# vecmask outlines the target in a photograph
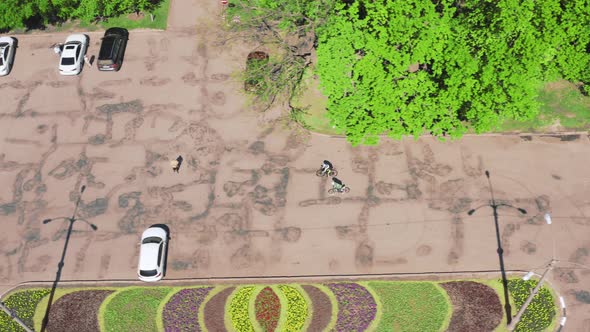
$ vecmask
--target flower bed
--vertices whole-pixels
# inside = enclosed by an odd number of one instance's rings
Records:
[[[321,331],[325,330],[346,331],[440,331],[446,329],[450,331],[492,331],[504,317],[498,291],[476,282],[466,281],[447,282],[440,285],[432,282],[372,281],[368,282],[331,283],[319,285],[248,285],[236,287],[188,287],[171,294],[172,287],[153,287],[97,288],[66,288],[57,290],[46,331],[113,331],[198,331],[202,329],[219,332],[232,331]],[[27,289],[8,296],[4,303],[33,328],[33,318],[38,329],[50,289]],[[557,312],[551,291],[543,287],[517,326],[517,331],[537,331],[550,329]],[[537,281],[515,280],[509,280],[509,290],[514,299],[516,311],[522,305]],[[10,317],[0,312],[0,331],[23,331]],[[455,308],[452,318],[449,296]],[[97,310],[99,326],[96,322]]]
[[[311,301],[312,313],[311,320],[308,327],[308,331],[323,331],[329,324],[331,320],[332,314],[332,304],[328,295],[315,286],[309,285],[303,285],[302,287],[308,295]]]
[[[165,287],[131,287],[114,294],[106,300],[103,306],[102,317],[102,330],[111,332],[132,331],[139,331],[146,332],[158,330],[156,319],[159,304],[171,290],[171,288]]]
[[[199,324],[199,308],[213,287],[204,287],[202,288],[190,288],[181,290],[172,296],[165,306],[163,312],[163,322],[165,332],[180,331],[200,331],[202,330]]]
[[[275,293],[272,288],[267,286],[259,292],[256,298],[255,303],[255,313],[256,319],[260,324],[264,332],[265,331],[271,332],[276,330],[279,320],[281,311],[281,307],[279,297]]]
[[[340,331],[364,331],[370,326],[376,316],[377,308],[375,301],[369,291],[362,286],[356,283],[333,283],[325,285],[335,294],[338,304],[338,315],[335,330]]]
[[[249,305],[250,297],[256,287],[250,286],[246,286],[238,289],[234,294],[231,300],[229,307],[229,313],[232,324],[236,331],[241,332],[248,332],[255,331],[249,317]]]
[[[105,298],[113,292],[112,290],[84,290],[66,294],[59,298],[52,304],[46,329],[49,332],[76,332],[83,331],[87,332],[100,331],[98,316],[99,309]]]
[[[378,322],[377,331],[413,331],[417,332],[430,331],[439,331],[444,328],[445,319],[451,309],[442,289],[430,282],[375,281],[368,284],[370,288],[374,290],[380,300],[382,315],[381,320]]]
[[[284,325],[281,330],[289,332],[302,330],[307,318],[308,308],[307,303],[305,299],[301,293],[295,288],[291,286],[285,285],[280,285],[279,288],[285,296],[287,301],[287,316],[286,321]]]
[[[515,332],[543,331],[550,326],[556,314],[554,299],[549,289],[543,286],[539,291],[525,311],[520,321],[516,326]],[[536,280],[509,279],[508,284],[508,289],[515,303],[517,311],[523,305],[532,290],[537,284]]]
[[[224,289],[218,293],[212,296],[205,304],[203,312],[203,319],[205,327],[209,331],[222,332],[226,332],[227,330],[224,323],[224,318],[226,310],[226,303],[228,298],[234,291],[235,287],[229,287]]]
[[[503,314],[503,309],[498,295],[495,290],[483,284],[471,281],[444,282],[441,285],[446,291],[450,298],[453,305],[453,312],[448,331],[493,331],[499,325],[502,320]]]
[[[33,319],[37,305],[41,299],[50,293],[50,289],[31,289],[13,293],[4,300],[4,304],[9,308],[29,327],[33,327]],[[17,332],[24,331],[22,327],[12,320],[10,316],[5,313],[4,311],[0,310],[0,326],[2,331],[13,331]]]

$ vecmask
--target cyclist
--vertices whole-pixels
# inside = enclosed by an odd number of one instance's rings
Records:
[[[333,166],[328,160],[324,160],[321,167],[322,173],[322,175],[326,173],[328,170],[333,171]]]
[[[332,178],[332,183],[333,189],[339,192],[343,192],[342,191],[345,186],[342,182],[342,181],[335,177]]]

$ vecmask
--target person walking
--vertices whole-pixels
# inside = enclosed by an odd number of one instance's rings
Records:
[[[170,162],[173,170],[173,172],[179,173],[179,170],[181,166],[183,161],[183,157],[179,155],[175,160],[171,160]]]
[[[56,45],[55,43],[53,49],[55,53],[59,56],[61,56],[63,45],[64,44],[57,43]]]
[[[179,173],[179,162],[176,160],[171,160],[170,163],[172,167],[173,172]]]

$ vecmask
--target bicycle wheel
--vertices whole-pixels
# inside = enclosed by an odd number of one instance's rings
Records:
[[[329,176],[332,177],[336,177],[338,175],[338,171],[335,169],[334,169],[330,171]]]
[[[332,188],[333,189],[329,189],[328,192],[330,194],[334,194],[335,192],[336,191]]]
[[[323,175],[323,173],[321,169],[318,169],[316,172],[316,176],[322,177]]]
[[[347,185],[346,187],[344,187],[342,191],[345,193],[347,193],[351,190],[350,189]]]

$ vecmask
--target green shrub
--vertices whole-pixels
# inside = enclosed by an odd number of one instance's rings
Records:
[[[280,285],[279,287],[285,296],[287,300],[287,319],[285,324],[283,327],[283,331],[300,331],[302,330],[306,320],[308,310],[306,301],[302,294],[298,290],[293,287],[286,285]]]
[[[37,306],[41,299],[50,293],[50,289],[37,289],[33,290],[26,290],[17,292],[10,295],[4,302],[5,305],[15,313],[17,317],[21,319],[28,327],[33,328],[33,317]],[[19,325],[7,314],[4,311],[0,310],[0,330],[7,332],[20,332],[25,330]]]
[[[382,316],[375,331],[414,331],[418,332],[427,331],[438,331],[442,329],[448,312],[451,309],[448,301],[441,288],[430,282],[407,282],[385,281],[368,282],[369,287],[377,294],[381,303]]]
[[[522,316],[520,321],[517,325],[515,331],[520,332],[531,332],[542,331],[549,327],[556,314],[554,299],[549,289],[542,287],[532,301]],[[537,280],[531,280],[511,279],[508,284],[508,288],[511,295],[514,300],[516,306],[516,310],[519,310],[529,296],[531,291],[537,284]]]
[[[106,307],[103,314],[104,322],[104,330],[109,332],[132,331],[142,331],[146,332],[158,330],[156,320],[158,308],[159,304],[171,290],[171,288],[165,287],[157,287],[151,288],[143,287],[139,288],[133,287],[114,294],[112,298],[107,299]]]
[[[256,287],[251,286],[247,286],[239,289],[234,295],[230,303],[229,310],[230,317],[233,325],[237,332],[253,332],[254,330],[253,326],[250,320],[249,313],[249,303],[251,295],[255,288]]]

